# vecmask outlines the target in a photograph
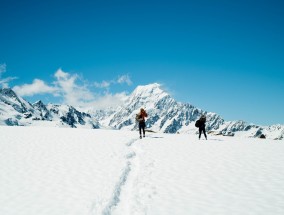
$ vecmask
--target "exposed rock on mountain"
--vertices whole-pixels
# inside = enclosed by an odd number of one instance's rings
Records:
[[[41,101],[31,104],[22,98],[16,95],[16,94],[11,88],[5,88],[0,90],[0,124],[4,125],[15,126],[35,125],[40,126],[46,126],[73,127],[99,128],[99,124],[96,120],[92,119],[90,115],[86,113],[78,111],[78,110],[71,106],[65,105],[54,105],[52,104],[46,105]]]

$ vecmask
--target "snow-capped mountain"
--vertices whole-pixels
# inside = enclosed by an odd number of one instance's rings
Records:
[[[162,90],[159,84],[153,84],[145,86],[138,86],[125,102],[125,105],[118,108],[116,112],[100,120],[100,123],[105,126],[109,126],[118,129],[128,129],[132,130],[137,128],[137,124],[135,118],[141,107],[145,108],[147,110],[149,117],[147,120],[147,127],[155,131],[161,131],[167,133],[185,132],[192,129],[196,130],[193,123],[203,114],[207,114],[208,120],[208,128],[211,129],[215,128],[216,129],[222,124],[224,120],[216,114],[212,113],[208,113],[189,104],[183,104],[175,101],[169,94]],[[94,114],[95,117],[97,113]],[[101,113],[101,111],[97,112]]]
[[[11,88],[0,89],[0,125],[11,125],[9,126],[17,125],[21,126],[30,125],[39,125],[43,126],[47,125],[63,127],[76,127],[99,128],[99,125],[97,121],[91,118],[92,117],[88,114],[77,110],[73,107],[68,105],[56,105],[50,104],[46,105],[39,101],[33,104],[31,104],[22,98],[16,95],[16,94]]]
[[[215,131],[214,130],[211,132],[217,135],[232,136],[256,137],[260,137],[264,135],[266,137],[272,139],[283,139],[284,137],[284,125],[283,125],[261,126],[247,123],[247,122],[240,120],[238,121],[230,121],[224,122],[224,124],[219,127],[220,128]]]
[[[181,103],[176,101],[166,92],[162,89],[160,85],[155,83],[143,86],[138,86],[128,97],[125,101],[124,105],[114,108],[107,108],[103,110],[97,110],[81,111],[69,105],[56,105],[52,104],[44,105],[41,101],[31,104],[19,96],[11,89],[0,89],[0,125],[44,125],[59,126],[96,128],[105,127],[116,129],[131,130],[135,130],[138,126],[135,117],[142,107],[146,109],[148,116],[146,123],[147,129],[155,132],[174,133],[184,133],[197,134],[197,129],[194,122],[203,114],[207,116],[206,129],[209,133],[216,135],[231,136],[258,137],[264,135],[268,138],[275,139],[284,139],[284,125],[260,126],[248,123],[244,121],[225,121],[222,117],[215,113],[204,111],[188,103]]]
[[[137,124],[135,118],[136,115],[142,107],[146,109],[149,116],[146,123],[147,124],[147,128],[153,131],[168,133],[190,133],[194,134],[198,131],[195,126],[195,121],[203,114],[205,114],[207,118],[206,128],[208,132],[217,135],[231,136],[238,135],[249,137],[260,137],[263,133],[267,138],[278,139],[282,139],[284,136],[284,125],[277,125],[265,127],[255,125],[242,121],[231,121],[227,122],[215,113],[204,111],[188,103],[181,103],[174,100],[169,94],[162,90],[160,85],[156,83],[144,86],[138,86],[128,98],[123,106],[119,107],[114,111],[109,111],[110,114],[103,114],[102,110],[92,113],[92,116],[100,119],[100,124],[114,128],[119,129],[133,130],[137,129]]]

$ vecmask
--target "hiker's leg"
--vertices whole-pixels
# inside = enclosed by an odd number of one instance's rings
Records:
[[[206,132],[204,127],[203,132],[206,139],[207,139],[207,137]]]
[[[142,127],[140,123],[139,126],[139,132],[141,138],[141,131]]]
[[[202,131],[201,127],[200,129],[199,127],[199,139],[200,139]]]

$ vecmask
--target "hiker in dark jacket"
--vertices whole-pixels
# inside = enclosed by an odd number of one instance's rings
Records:
[[[145,122],[145,118],[149,116],[148,115],[144,109],[142,108],[141,108],[139,113],[136,116],[136,120],[137,120],[139,124],[139,128],[140,140],[142,137],[142,129],[143,131],[143,137],[145,137],[145,129],[146,125]]]
[[[200,139],[202,132],[203,132],[206,139],[207,141],[207,137],[205,129],[206,118],[205,114],[204,116],[203,114],[199,120],[200,121],[199,124],[200,122],[199,127],[199,139]]]

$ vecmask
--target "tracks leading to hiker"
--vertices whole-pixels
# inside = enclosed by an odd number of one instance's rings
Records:
[[[143,147],[144,139],[131,139],[126,145],[128,151],[125,157],[126,162],[124,167],[118,180],[114,188],[113,194],[102,212],[102,215],[129,214],[133,214],[135,210],[135,214],[145,214],[147,210],[147,202],[150,201],[151,195],[153,192],[153,188],[150,183],[151,171],[153,171],[154,161],[152,160],[147,160],[143,159],[144,157],[145,151]]]
[[[137,154],[133,151],[131,152],[129,152],[125,157],[127,161],[126,164],[125,168],[124,168],[120,177],[118,181],[115,186],[114,190],[113,195],[104,210],[103,209],[102,215],[111,215],[113,210],[118,204],[120,201],[120,199],[122,188],[125,184],[128,178],[129,172],[130,174],[132,164],[131,161],[136,155]],[[133,139],[127,143],[126,144],[127,147],[131,147],[137,140],[138,139]]]

